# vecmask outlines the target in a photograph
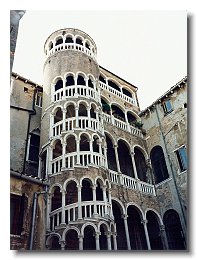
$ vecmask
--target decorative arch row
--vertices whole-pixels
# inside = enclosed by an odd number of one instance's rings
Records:
[[[108,99],[107,101],[106,97],[101,96],[101,100],[102,108],[103,112],[118,119],[122,121],[130,124],[136,127],[137,127],[141,128],[142,126],[140,117],[134,112],[134,111],[123,108],[122,106],[116,103],[111,103]]]
[[[129,88],[125,86],[120,85],[115,79],[108,78],[100,74],[99,78],[99,82],[102,89],[107,90],[112,93],[117,95],[122,98],[127,99],[125,100],[130,102],[136,105],[136,99],[134,91],[133,91]]]
[[[108,168],[113,171],[122,173],[133,178],[139,179],[144,182],[152,183],[153,184],[157,184],[169,178],[169,176],[162,147],[158,146],[153,147],[150,153],[150,160],[147,152],[143,148],[138,145],[132,147],[126,140],[119,138],[116,140],[112,137],[110,133],[105,132],[106,143],[107,147],[107,156]]]
[[[45,49],[45,54],[48,55],[49,55],[55,51],[63,50],[67,49],[72,50],[76,50],[83,51],[91,56],[96,56],[96,49],[94,45],[87,39],[80,35],[73,35],[72,33],[68,33],[64,35],[59,35],[49,42]]]
[[[127,204],[126,209],[123,205],[119,200],[112,198],[112,205],[114,220],[116,224],[117,239],[117,249],[120,250],[172,250],[185,250],[185,241],[182,228],[180,219],[178,213],[173,209],[167,210],[164,214],[163,219],[157,211],[153,209],[149,208],[143,212],[137,204],[131,203]]]
[[[105,221],[100,221],[97,225],[91,222],[87,222],[83,224],[81,228],[73,226],[67,227],[63,232],[62,237],[57,233],[49,235],[46,241],[46,247],[50,250],[107,250],[117,250],[116,238],[115,227],[113,223],[109,223]]]

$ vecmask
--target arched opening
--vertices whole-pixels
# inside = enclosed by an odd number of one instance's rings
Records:
[[[73,181],[71,181],[71,183],[70,181],[66,187],[65,205],[73,204],[74,203],[78,202],[78,191],[76,183]]]
[[[147,220],[148,221],[147,226],[149,237],[151,248],[153,250],[164,250],[161,237],[160,228],[157,217],[155,213],[151,211],[148,211],[146,216]]]
[[[49,52],[53,47],[53,42],[50,42],[49,45]]]
[[[181,224],[180,219],[178,213],[174,210],[171,209],[171,210],[166,211],[163,218],[168,244],[169,249],[172,250],[182,250],[186,249],[185,245],[185,241]]]
[[[80,151],[90,151],[89,139],[87,135],[86,134],[82,134],[80,140]]]
[[[99,77],[99,81],[100,81],[106,84],[106,80],[101,74]]]
[[[161,146],[157,146],[153,147],[150,154],[151,162],[153,169],[154,176],[155,180],[155,184],[159,183],[168,178],[169,178],[169,176],[166,164],[164,155],[163,150]]]
[[[122,90],[123,94],[127,95],[127,96],[132,98],[132,96],[131,92],[124,88],[122,88]]]
[[[60,186],[59,188],[58,186],[54,188],[54,191],[52,195],[51,207],[51,211],[53,211],[57,209],[62,207],[62,194],[60,190]]]
[[[96,119],[96,115],[95,111],[96,107],[94,108],[93,104],[92,106],[91,104],[90,114],[91,118],[92,118]]]
[[[111,107],[110,106],[102,97],[101,99],[102,107],[102,111],[105,113],[110,114]]]
[[[99,140],[98,136],[95,136],[94,135],[92,144],[93,148],[93,152],[95,152],[99,153]]]
[[[83,246],[83,250],[95,250],[96,248],[95,235],[95,231],[93,227],[89,225],[90,226],[86,226],[84,230]]]
[[[75,116],[75,108],[73,104],[72,104],[68,106],[67,105],[66,112],[66,118],[76,117]]]
[[[134,156],[136,168],[138,176],[138,178],[142,181],[146,182],[146,176],[147,168],[145,158],[143,154],[140,150],[141,149],[139,149],[135,147],[134,150],[134,154],[135,154]]]
[[[116,236],[117,242],[117,249],[120,250],[127,250],[127,246],[125,230],[124,221],[122,217],[122,213],[120,207],[118,203],[112,200],[112,204],[113,214],[116,225],[117,237]]]
[[[65,43],[74,43],[73,40],[71,36],[66,36]]]
[[[94,80],[90,77],[88,80],[88,87],[93,88],[94,88],[93,81]]]
[[[53,159],[54,159],[62,155],[62,145],[60,140],[57,140],[55,143],[55,145],[53,149]]]
[[[74,136],[69,136],[66,141],[66,153],[68,154],[69,153],[76,152],[76,141]]]
[[[85,44],[85,47],[90,50],[90,45],[87,41]]]
[[[99,180],[97,180],[96,185],[96,200],[99,201],[103,201],[103,191],[101,187],[102,187],[101,181]]]
[[[108,85],[117,90],[120,92],[120,89],[118,85],[117,84],[110,80],[108,80]]]
[[[86,86],[86,83],[84,77],[82,75],[78,75],[77,80],[77,85],[82,85]]]
[[[50,250],[61,250],[61,245],[59,243],[59,238],[56,236],[52,236],[50,239],[50,245],[49,246]]]
[[[108,164],[108,168],[114,171],[117,171],[117,166],[116,161],[115,152],[113,144],[111,140],[108,136],[109,135],[104,135],[106,136],[107,150],[107,156]]]
[[[63,115],[62,110],[63,109],[59,108],[56,110],[56,112],[54,116],[54,124],[62,120],[63,119]]]
[[[127,115],[128,122],[131,124],[135,124],[133,123],[135,122],[137,118],[130,112],[128,110]]]
[[[56,46],[62,44],[63,43],[63,39],[60,37],[61,38],[57,39],[55,44]]]
[[[79,244],[78,233],[76,232],[77,231],[72,229],[70,230],[66,233],[65,242],[66,242],[65,245],[65,250],[79,250]]]
[[[99,238],[100,250],[108,250],[107,239],[106,235],[107,231],[107,229],[106,225],[102,224],[101,223],[100,230],[100,234]]]
[[[76,44],[83,45],[82,39],[80,38],[76,38]]]
[[[147,249],[147,245],[146,240],[144,228],[142,222],[141,224],[142,218],[138,209],[134,206],[129,206],[127,210],[127,215],[128,215],[127,219],[129,235],[130,239],[131,250],[145,250]]]
[[[85,105],[84,104],[80,104],[79,107],[78,115],[81,116],[86,116],[87,118],[87,110]]]
[[[125,121],[125,115],[121,109],[115,105],[111,105],[112,113],[114,117],[122,121]]]
[[[93,199],[93,194],[90,180],[87,179],[83,179],[82,183],[81,196],[82,201],[92,201]]]
[[[66,78],[66,86],[71,86],[75,85],[74,79],[73,75],[68,75]]]
[[[55,91],[59,90],[59,89],[63,88],[63,81],[60,79],[56,82],[55,87]]]
[[[134,178],[134,174],[132,160],[131,161],[130,151],[128,147],[125,142],[126,141],[119,140],[118,143],[118,155],[120,167],[121,172],[126,175]]]

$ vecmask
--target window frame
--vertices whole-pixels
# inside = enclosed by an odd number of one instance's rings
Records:
[[[33,135],[35,135],[39,137],[40,139],[40,135],[33,132],[32,132],[30,133],[29,134],[28,143],[28,147],[27,151],[26,160],[27,161],[34,164],[39,164],[39,149],[40,145],[39,143],[38,150],[38,161],[36,161],[29,159],[30,155],[30,150],[32,146],[31,141],[32,134]],[[38,147],[34,145],[32,145],[35,147]]]
[[[187,160],[188,162],[187,157],[187,150],[186,145],[183,145],[181,146],[175,150],[174,151],[178,167],[178,173],[180,174],[187,171],[188,165]],[[183,160],[183,158],[180,152],[178,152],[182,149],[184,148],[185,153],[186,165],[185,164],[184,166],[185,162]],[[185,167],[186,166],[186,169]]]
[[[42,92],[38,91],[36,94],[35,102],[35,106],[42,108],[42,98],[43,100]]]
[[[171,99],[167,99],[163,101],[162,104],[165,115],[169,114],[170,113],[174,110],[173,108]],[[168,109],[167,105],[165,104],[169,103],[171,108],[172,109]]]

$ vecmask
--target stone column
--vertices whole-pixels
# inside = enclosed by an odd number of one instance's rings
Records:
[[[160,233],[163,246],[164,249],[166,250],[170,249],[168,247],[168,242],[165,230],[165,226],[164,225],[160,225]]]
[[[79,237],[79,250],[83,250],[83,236],[81,235],[79,235],[78,239]]]
[[[49,140],[52,136],[53,138],[53,132],[54,118],[54,114],[52,113],[50,113],[50,123],[49,136]]]
[[[103,190],[102,188],[103,192],[103,198],[105,205],[105,215],[108,215],[107,208],[107,201],[106,190],[106,186],[103,186]]]
[[[130,241],[129,233],[128,228],[127,217],[128,216],[124,214],[122,217],[124,221],[125,233],[126,234],[127,248],[129,250],[131,250]]]
[[[61,221],[61,225],[65,225],[66,224],[65,221],[65,195],[66,193],[63,189],[62,191],[62,212]]]
[[[53,146],[51,145],[50,144],[48,148],[49,150],[49,173],[52,174],[52,167],[53,153]]]
[[[79,110],[79,108],[77,105],[75,108],[75,112],[76,124],[76,128],[80,127],[79,126],[79,114],[78,116],[79,112],[78,114]]]
[[[90,164],[94,164],[93,161],[93,144],[92,146],[93,142],[92,140],[89,141],[90,153]]]
[[[65,109],[63,109],[63,121],[62,130],[65,131],[66,129],[66,116],[67,110]]]
[[[133,152],[130,153],[131,156],[133,167],[135,179],[139,180],[136,167],[134,155],[136,154]]]
[[[67,145],[64,141],[62,144],[62,170],[65,170],[66,166],[65,162],[66,158],[65,160],[66,150],[66,145]]]
[[[116,241],[117,234],[115,233],[112,235],[113,237],[114,250],[117,250],[117,239]]]
[[[142,220],[141,223],[143,224],[145,233],[146,240],[147,244],[148,250],[151,250],[151,248],[149,236],[147,228],[147,225],[148,221],[146,220]]]
[[[77,97],[78,96],[77,87],[77,77],[75,75],[74,79],[75,87],[75,91],[74,96]]]
[[[94,211],[93,215],[94,215],[95,218],[98,214],[97,211],[96,198],[96,185],[94,185],[93,187],[92,185],[93,197]]]
[[[118,145],[114,145],[115,157],[116,159],[117,169],[119,173],[121,172],[120,167],[118,153]]]
[[[100,250],[100,245],[99,240],[100,232],[96,232],[95,234],[96,246],[96,250]]]
[[[81,198],[81,190],[82,186],[80,185],[77,186],[78,190],[78,220],[81,220],[82,218],[82,213]]]
[[[113,217],[112,205],[111,194],[111,190],[109,187],[108,192],[109,199],[110,209],[110,217]]]
[[[104,150],[105,164],[105,168],[108,169],[108,165],[107,154],[107,148],[108,147],[104,146]]]
[[[108,250],[111,250],[111,232],[106,232],[105,236],[106,235],[107,236],[107,240]]]
[[[61,246],[61,250],[65,250],[65,248],[66,242],[61,240],[59,243]]]
[[[77,159],[77,165],[80,165],[80,140],[77,139],[76,141],[76,145]]]

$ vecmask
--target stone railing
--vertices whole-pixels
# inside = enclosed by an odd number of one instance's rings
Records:
[[[122,174],[118,174],[120,173],[110,170],[109,171],[109,180],[113,183],[119,185],[121,185],[125,187],[130,189],[137,190],[145,194],[152,195],[152,196],[156,196],[155,189],[154,185],[135,179],[129,176]]]

